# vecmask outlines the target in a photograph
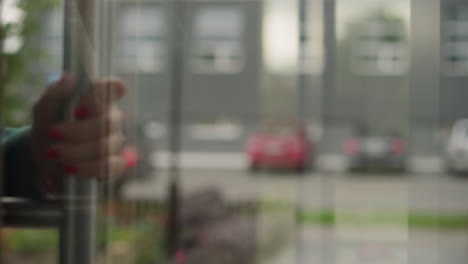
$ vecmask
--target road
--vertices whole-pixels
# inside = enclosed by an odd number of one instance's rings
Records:
[[[468,178],[456,177],[449,175],[430,174],[426,175],[372,174],[337,174],[311,173],[301,176],[286,173],[270,172],[251,174],[241,170],[188,170],[181,173],[181,181],[184,192],[190,192],[210,187],[218,188],[231,201],[241,201],[260,197],[264,199],[298,201],[299,205],[308,210],[316,210],[325,208],[342,209],[357,211],[362,209],[389,212],[396,212],[427,211],[435,213],[461,213],[468,212]],[[154,177],[129,184],[125,189],[125,196],[134,199],[164,199],[167,194],[168,175],[166,171],[159,171]]]

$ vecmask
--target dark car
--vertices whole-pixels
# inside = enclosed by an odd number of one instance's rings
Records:
[[[346,156],[349,170],[353,171],[374,169],[377,170],[400,171],[404,171],[406,166],[406,162],[407,146],[406,141],[402,138],[397,136],[381,134],[362,134],[347,138],[343,145],[343,150]]]

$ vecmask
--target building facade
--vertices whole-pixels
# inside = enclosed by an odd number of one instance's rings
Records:
[[[246,141],[263,120],[277,117],[305,120],[314,139],[323,141],[319,152],[338,155],[342,153],[342,142],[359,126],[386,133],[396,133],[408,139],[414,156],[440,157],[443,150],[443,132],[454,120],[468,116],[465,99],[468,94],[465,85],[468,74],[468,5],[461,0],[411,0],[377,4],[350,20],[342,17],[344,1],[338,1],[328,9],[332,1],[310,0],[292,6],[297,15],[291,27],[303,25],[304,31],[296,29],[295,42],[281,42],[281,36],[290,37],[274,18],[279,12],[269,12],[268,5],[276,1],[239,1],[231,0],[187,1],[179,15],[183,15],[183,24],[171,23],[172,7],[169,1],[110,1],[102,16],[104,30],[103,39],[103,72],[120,76],[132,87],[130,95],[123,103],[132,118],[135,138],[153,138],[161,150],[166,150],[170,131],[172,49],[180,44],[183,48],[181,113],[182,119],[182,150],[190,152],[242,152]],[[42,43],[51,57],[41,68],[47,79],[51,80],[60,72],[61,46],[60,9],[46,18],[48,22]],[[290,55],[295,66],[292,71],[270,71],[270,56],[274,56],[275,46],[297,43],[297,53]],[[173,34],[183,33],[183,44],[172,43]],[[277,40],[268,39],[269,32],[276,27]],[[335,30],[334,37],[326,37],[330,27]],[[305,16],[299,16],[301,7],[306,9]]]

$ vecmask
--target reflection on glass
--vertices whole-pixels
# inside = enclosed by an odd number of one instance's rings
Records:
[[[193,69],[198,73],[238,73],[242,70],[245,60],[243,41],[245,32],[245,19],[244,15],[240,9],[236,7],[203,7],[198,10],[196,14],[193,26]]]
[[[268,72],[287,74],[295,72],[297,66],[298,44],[298,22],[296,10],[297,10],[297,3],[292,1],[268,0],[264,2],[265,6],[264,8],[265,12],[263,24],[263,54],[265,66]]]
[[[119,20],[120,28],[118,28],[120,36],[120,50],[119,55],[120,59],[119,63],[122,71],[125,73],[136,73],[134,72],[149,73],[160,72],[165,70],[167,62],[166,35],[167,26],[166,21],[166,16],[162,8],[153,4],[139,5],[122,6]]]
[[[230,120],[221,118],[217,120],[209,120],[203,121],[193,124],[189,130],[190,135],[195,139],[202,140],[234,140],[239,138],[242,134],[242,129],[237,123]]]
[[[443,17],[446,19],[445,26],[445,31],[443,49],[445,65],[445,72],[452,76],[465,76],[468,72],[468,18],[467,13],[468,7],[464,5],[453,5],[455,6],[448,7],[446,12],[447,14]]]
[[[100,183],[94,263],[139,264],[162,263],[245,264],[256,263],[387,264],[426,263],[461,264],[467,261],[468,185],[465,175],[468,169],[466,86],[467,61],[467,9],[463,1],[355,0],[337,0],[335,9],[325,8],[333,0],[307,0],[305,21],[298,21],[299,2],[291,0],[269,0],[259,1],[216,0],[212,1],[185,1],[181,4],[187,25],[167,23],[169,6],[165,1],[104,1],[108,9],[98,21],[110,31],[103,35],[104,61],[99,75],[119,76],[128,83],[129,93],[120,107],[124,112],[126,154],[139,161],[135,166],[111,181]],[[57,225],[44,229],[3,228],[1,234],[3,263],[56,263],[61,247]],[[182,82],[181,152],[179,157],[178,192],[172,193],[168,186],[174,179],[168,167],[172,156],[166,145],[171,136],[169,113],[171,109],[172,69],[170,34],[181,34],[185,37]],[[41,76],[41,82],[52,82],[60,75],[63,39],[62,28],[63,9],[56,6],[44,13],[41,32],[36,41],[48,56],[32,59],[30,67]],[[4,103],[3,120],[9,125],[24,124],[37,93],[24,73],[16,72],[22,81],[9,83]],[[333,64],[325,54],[330,46],[324,30],[335,13],[336,49]],[[19,40],[7,40],[5,54],[14,55]],[[20,104],[11,94],[24,96],[26,104]],[[168,239],[170,229],[177,231],[173,239]],[[305,25],[304,35],[299,35],[301,22]],[[273,125],[262,126],[264,120],[272,120]],[[59,213],[64,207],[55,207]]]

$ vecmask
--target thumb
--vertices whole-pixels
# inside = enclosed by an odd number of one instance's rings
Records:
[[[60,114],[59,111],[61,111],[64,103],[72,96],[74,88],[75,80],[71,75],[64,73],[60,79],[60,80],[54,82],[50,85],[42,96],[36,104],[34,110],[35,119],[39,119],[38,121],[49,123],[50,122],[56,121],[56,117]]]
[[[127,88],[120,80],[114,79],[108,79],[99,81],[94,84],[85,96],[81,98],[77,106],[77,109],[88,109],[89,114],[93,115],[100,112],[105,112],[118,100],[123,97],[126,93]]]

